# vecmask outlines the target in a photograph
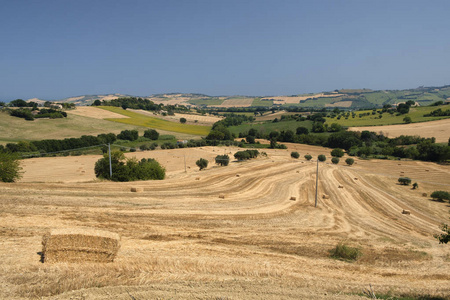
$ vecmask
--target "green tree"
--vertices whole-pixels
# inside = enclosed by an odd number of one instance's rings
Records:
[[[338,157],[332,157],[332,158],[331,160],[333,164],[338,164],[340,160]]]
[[[413,189],[417,189],[418,187],[418,183],[416,182],[412,185],[413,187]]]
[[[307,160],[310,161],[312,158],[313,157],[309,154],[307,154],[303,157]]]
[[[298,152],[294,151],[292,152],[291,153],[291,157],[293,158],[298,159],[300,155]]]
[[[196,161],[196,165],[198,166],[200,170],[207,168],[208,164],[208,160],[201,158],[200,159]]]
[[[412,121],[411,117],[410,116],[406,116],[403,118],[403,122],[407,124],[411,123]]]
[[[318,160],[322,162],[326,161],[326,156],[322,154],[318,156]]]
[[[156,130],[152,129],[148,129],[150,130],[145,130],[144,133],[144,137],[147,138],[151,139],[152,140],[157,140],[159,138],[159,134]]]
[[[218,164],[222,166],[228,166],[230,159],[228,155],[219,155],[217,156],[216,156],[215,160],[216,164]]]
[[[448,225],[447,224],[443,224],[441,227],[441,230],[445,233],[438,235],[433,236],[438,239],[440,244],[447,244],[450,240],[450,229]]]
[[[14,182],[22,177],[22,175],[19,158],[16,154],[11,153],[7,152],[0,152],[0,180],[3,182]]]
[[[400,177],[398,180],[398,182],[402,185],[407,185],[411,184],[411,179],[407,177]]]
[[[344,155],[344,151],[343,150],[339,148],[336,148],[331,151],[331,155],[334,157],[342,157]]]
[[[435,191],[430,195],[433,199],[437,199],[439,201],[443,201],[444,199],[446,200],[450,200],[450,193],[445,191]]]
[[[180,123],[185,124],[187,120],[185,120],[187,119],[183,117],[181,118],[180,119]]]

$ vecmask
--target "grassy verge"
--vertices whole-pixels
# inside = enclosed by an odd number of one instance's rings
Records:
[[[118,107],[113,107],[103,106],[99,108],[123,115],[130,118],[109,119],[105,119],[107,120],[120,123],[157,129],[168,131],[202,136],[206,136],[209,132],[211,128],[210,126],[193,125],[185,124],[178,123],[151,117],[141,114],[129,111],[123,109]]]

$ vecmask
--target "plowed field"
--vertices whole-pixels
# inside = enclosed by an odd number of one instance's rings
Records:
[[[133,153],[136,157],[153,157],[166,166],[168,176],[166,180],[122,183],[113,183],[94,180],[93,165],[99,157],[88,156],[34,159],[25,161],[23,181],[13,184],[0,184],[0,299],[49,297],[57,299],[361,299],[362,290],[372,285],[376,294],[430,295],[444,298],[450,296],[450,249],[448,245],[440,245],[433,237],[442,222],[448,222],[449,203],[434,202],[422,193],[450,189],[450,167],[416,161],[358,161],[352,167],[321,163],[319,169],[318,208],[314,207],[315,197],[316,163],[302,158],[306,154],[328,154],[330,150],[313,146],[289,145],[289,150],[266,150],[267,156],[244,162],[232,162],[226,167],[213,166],[214,157],[219,154],[236,152],[237,148],[210,147]],[[41,237],[51,228],[74,228],[105,229],[121,234],[121,248],[115,261],[107,264],[79,263],[40,263]],[[355,263],[331,259],[328,252],[340,242],[360,248],[362,255]],[[419,184],[419,189],[397,185],[397,179],[403,173]],[[205,170],[199,171],[194,162],[201,157],[208,159],[211,165]],[[301,159],[289,158],[292,150],[300,151]],[[131,193],[130,187],[143,187],[143,192]],[[410,210],[410,215],[401,214],[403,209]]]

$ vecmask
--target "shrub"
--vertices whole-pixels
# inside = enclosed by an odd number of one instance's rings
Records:
[[[407,177],[400,177],[398,180],[398,182],[402,185],[407,185],[411,184],[411,179]]]
[[[255,137],[250,135],[246,137],[246,142],[250,144],[254,144],[255,142]]]
[[[312,158],[312,156],[308,154],[307,154],[303,157],[307,160],[310,161]]]
[[[181,118],[180,119],[180,123],[185,124],[187,120],[185,120],[187,119],[183,117]]]
[[[216,156],[215,160],[216,164],[218,164],[222,166],[228,166],[230,159],[228,155],[219,155],[217,156]]]
[[[291,152],[291,157],[297,159],[299,158],[300,154],[299,153],[294,151],[295,152]]]
[[[10,153],[6,152],[0,152],[0,180],[3,182],[14,182],[19,179],[21,178],[21,174],[20,169],[21,171],[20,162],[18,156],[15,154]]]
[[[152,129],[148,129],[150,130],[145,130],[144,133],[144,137],[152,140],[157,140],[159,138],[159,134],[156,130]]]
[[[333,258],[348,261],[352,261],[356,260],[362,255],[361,251],[357,248],[348,246],[347,245],[343,243],[339,243],[337,246],[330,251],[330,256]]]
[[[324,162],[326,160],[326,156],[322,154],[318,156],[318,160],[322,162]]]
[[[200,170],[207,168],[208,164],[208,160],[201,158],[200,159],[196,161],[196,165],[198,166]]]
[[[334,148],[331,152],[331,155],[334,157],[342,157],[344,155],[344,151],[342,149],[338,148],[335,149]]]
[[[239,151],[234,154],[234,157],[238,160],[244,160],[248,159],[255,158],[259,155],[259,151],[257,150],[246,150],[244,151]]]
[[[444,199],[446,200],[450,200],[450,193],[445,191],[435,191],[430,195],[433,199],[437,199],[439,201],[443,201]]]
[[[119,134],[118,133],[117,138],[123,140],[128,140],[133,141],[138,139],[138,131],[136,130],[124,130]]]
[[[345,160],[346,164],[350,166],[354,164],[354,159],[352,158],[348,158]]]
[[[416,181],[413,185],[413,189],[417,189],[418,188],[418,184]]]
[[[331,160],[333,164],[338,164],[340,160],[338,157],[333,157]]]

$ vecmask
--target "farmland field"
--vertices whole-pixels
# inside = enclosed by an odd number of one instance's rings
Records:
[[[206,136],[209,132],[211,127],[209,126],[182,124],[178,122],[172,122],[130,111],[117,107],[112,107],[102,106],[100,108],[105,110],[129,117],[130,118],[108,118],[107,120],[126,124],[145,127],[152,128],[158,130],[162,130],[174,132],[195,135],[204,135]]]
[[[432,235],[439,232],[439,225],[448,220],[448,204],[432,201],[422,193],[450,189],[450,166],[414,161],[399,161],[357,160],[354,166],[322,164],[319,170],[319,204],[314,208],[316,163],[303,160],[303,155],[329,154],[330,149],[288,143],[289,150],[266,149],[267,156],[244,162],[231,162],[228,167],[213,166],[214,157],[219,154],[234,153],[238,148],[208,147],[132,153],[138,157],[155,157],[167,170],[167,180],[113,183],[94,180],[93,163],[101,156],[86,156],[30,159],[23,162],[25,174],[20,182],[12,184],[0,183],[1,226],[0,261],[0,299],[53,297],[60,299],[124,299],[368,299],[358,295],[371,284],[376,294],[446,297],[450,294],[450,258],[448,245],[439,245]],[[40,263],[41,237],[53,228],[88,228],[105,230],[121,234],[121,247],[114,263]],[[359,248],[363,254],[355,263],[330,259],[328,251],[341,241]],[[420,185],[418,190],[396,184],[400,175],[409,176]],[[205,170],[199,172],[194,162],[200,157],[208,159],[211,165]],[[301,159],[290,159],[290,151],[299,151]],[[144,188],[142,193],[130,193],[130,187]],[[410,210],[410,215],[401,214],[403,209]]]

